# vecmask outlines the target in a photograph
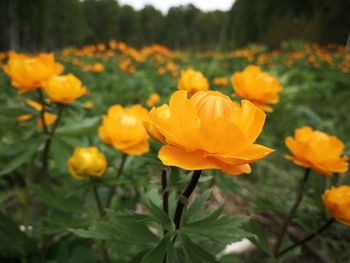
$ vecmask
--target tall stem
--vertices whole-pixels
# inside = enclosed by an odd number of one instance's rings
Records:
[[[310,167],[305,170],[304,176],[300,184],[299,193],[298,191],[297,197],[292,208],[286,218],[282,226],[281,231],[277,239],[277,242],[274,248],[273,252],[274,258],[278,258],[280,248],[282,244],[283,239],[286,232],[289,224],[290,224],[293,217],[303,198],[305,187],[305,183],[307,182],[309,175],[310,171]]]
[[[44,135],[45,134],[49,134],[48,128],[46,124],[45,118],[45,114],[46,106],[45,99],[43,93],[41,89],[38,89],[38,91],[39,99],[42,105],[42,109],[40,111],[40,117],[43,128]]]
[[[116,186],[115,184],[111,186],[109,192],[106,203],[106,208],[109,208],[112,202],[112,200],[116,190]],[[122,155],[122,159],[118,170],[116,176],[118,178],[120,177],[123,171],[124,166],[128,155],[124,154]]]
[[[47,177],[48,169],[48,163],[50,151],[51,146],[53,137],[55,133],[59,123],[61,119],[64,107],[63,105],[57,104],[58,110],[58,114],[57,119],[53,125],[51,131],[48,132],[48,136],[45,143],[42,160],[43,166],[43,171],[45,178]],[[45,121],[43,121],[43,126],[47,128],[46,124],[44,124]]]
[[[191,180],[182,194],[182,197],[184,197],[187,199],[190,197],[198,182],[201,175],[202,170],[197,170],[193,172],[193,174]],[[180,197],[177,204],[174,217],[174,222],[176,229],[179,229],[181,224],[181,219],[184,206],[183,200]]]
[[[282,255],[299,246],[300,246],[316,237],[316,236],[320,234],[328,228],[335,220],[336,219],[332,218],[330,219],[316,231],[313,233],[307,236],[301,240],[286,248],[279,252],[277,256],[281,256]]]
[[[93,187],[93,191],[97,206],[100,216],[101,217],[103,217],[105,214],[105,210],[103,208],[100,197],[98,191],[97,185],[94,183]]]
[[[161,172],[162,191],[163,206],[163,210],[168,216],[169,210],[169,205],[168,201],[169,195],[167,187],[167,169],[168,168],[164,167]],[[164,229],[164,235],[166,235],[167,231],[168,230]]]

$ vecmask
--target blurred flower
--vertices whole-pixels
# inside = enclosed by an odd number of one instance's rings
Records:
[[[258,160],[273,152],[273,150],[262,145],[254,144],[263,127],[265,119],[265,113],[249,101],[242,101],[242,106],[234,102],[228,97],[219,92],[211,91],[205,91],[198,92],[188,99],[186,91],[177,91],[172,95],[169,105],[153,108],[149,114],[149,118],[146,122],[146,126],[150,135],[166,144],[160,150],[158,156],[165,165],[175,166],[190,170],[213,169],[219,169],[231,175],[237,175],[250,172],[250,168],[249,164]]]
[[[41,111],[43,107],[40,103],[39,103],[30,99],[27,99],[26,102],[26,104],[30,106],[36,110],[37,111]]]
[[[101,73],[104,71],[104,67],[103,64],[100,63],[96,63],[92,65],[86,65],[83,67],[83,71],[95,73]]]
[[[81,147],[77,147],[74,151],[73,155],[68,159],[68,166],[69,170],[73,177],[80,180],[89,177],[99,177],[103,175],[107,165],[107,161],[104,155],[95,147],[89,147],[85,148]]]
[[[28,120],[32,118],[34,116],[31,114],[24,114],[20,115],[17,119],[19,122],[23,122]]]
[[[120,105],[114,105],[108,109],[107,115],[103,116],[102,124],[99,129],[100,138],[107,144],[113,145],[117,149],[127,154],[134,155],[138,155],[143,154],[149,151],[148,136],[143,124],[143,122],[147,116],[147,110],[140,105],[135,105],[129,108],[124,108]]]
[[[224,77],[216,77],[218,78],[214,78],[213,83],[215,85],[221,87],[227,87],[228,84],[228,80]]]
[[[150,108],[151,108],[160,101],[160,96],[156,93],[152,93],[148,99],[146,103],[146,105]]]
[[[84,104],[84,106],[86,109],[90,109],[93,108],[94,105],[92,101],[90,99],[88,102],[87,100]]]
[[[287,155],[286,158],[293,161],[296,164],[308,168],[310,168],[324,175],[329,176],[334,172],[346,172],[348,168],[348,156],[341,156],[344,149],[344,145],[337,137],[328,135],[328,134],[315,130],[309,127],[304,127],[295,130],[295,136],[286,138],[285,142],[287,146],[292,153],[292,156]]]
[[[48,126],[52,125],[56,120],[57,119],[57,115],[55,114],[50,113],[46,112],[45,111],[44,116],[45,125]],[[43,123],[41,117],[39,117],[37,124],[38,127],[41,128],[43,127]]]
[[[335,218],[342,223],[346,225],[350,226],[350,187],[346,185],[342,185],[338,187],[333,187],[325,191],[322,197],[323,198],[323,202],[328,212]]]
[[[272,108],[266,104],[276,104],[279,100],[279,92],[281,92],[282,88],[277,79],[266,72],[263,71],[257,66],[250,65],[243,70],[245,71],[234,73],[231,78],[232,85],[234,86],[235,94],[240,97],[251,101],[265,111],[272,111]]]
[[[47,95],[52,102],[61,103],[68,103],[72,102],[86,93],[86,88],[82,86],[81,82],[78,78],[71,74],[66,74],[68,75],[56,76],[51,78],[43,83],[43,88]]]
[[[12,81],[12,85],[17,88],[22,92],[24,92],[39,88],[41,86],[42,82],[47,80],[51,77],[61,74],[64,68],[61,64],[55,62],[54,54],[48,53],[49,54],[42,53],[37,56],[33,57],[27,55],[21,54],[14,52],[10,52],[9,57],[8,64],[4,68],[5,73],[11,77]]]
[[[188,69],[185,71],[181,71],[181,75],[179,80],[178,83],[178,89],[186,91],[188,91],[190,95],[191,95],[199,91],[205,91],[209,89],[209,84],[207,79],[201,72],[193,70],[194,69]]]

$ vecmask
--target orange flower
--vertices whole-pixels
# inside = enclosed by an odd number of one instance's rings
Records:
[[[219,169],[231,175],[237,175],[251,172],[249,164],[259,160],[274,151],[262,145],[254,144],[263,127],[265,119],[265,113],[249,101],[242,101],[242,106],[234,102],[228,97],[219,92],[211,91],[205,91],[198,92],[188,100],[186,91],[177,91],[172,95],[169,105],[165,105],[151,110],[146,126],[150,135],[166,144],[160,150],[158,156],[165,165],[175,166],[190,170]]]
[[[72,102],[86,93],[87,89],[82,86],[81,82],[78,78],[71,74],[66,74],[68,75],[56,76],[51,78],[43,83],[43,88],[45,92],[49,98],[52,102],[61,103],[70,103]]]
[[[98,177],[102,176],[107,166],[107,161],[104,155],[95,147],[89,147],[85,148],[81,147],[77,147],[74,152],[72,156],[68,159],[68,166],[69,170],[73,177],[80,180],[89,177]]]
[[[350,226],[350,187],[346,185],[342,185],[338,187],[333,187],[325,191],[322,197],[323,198],[323,202],[328,212],[335,218],[342,223],[346,225]]]
[[[324,175],[329,176],[334,172],[346,172],[348,168],[348,156],[341,156],[345,145],[335,136],[330,136],[327,134],[313,129],[309,127],[303,127],[295,130],[295,136],[286,138],[285,142],[287,146],[292,153],[292,156],[287,155],[286,158],[293,161],[296,164],[308,168],[310,168]]]
[[[193,70],[194,69],[188,69],[185,71],[181,71],[181,75],[179,80],[178,83],[178,89],[186,91],[188,91],[191,95],[199,91],[205,91],[209,89],[209,84],[207,79],[201,72]]]
[[[232,85],[234,86],[235,94],[240,97],[251,101],[265,111],[271,112],[272,108],[266,104],[274,104],[278,103],[279,99],[279,92],[281,92],[282,88],[277,79],[266,72],[263,71],[257,66],[250,65],[241,72],[234,73],[231,78]]]
[[[216,77],[218,78],[214,78],[213,83],[215,85],[221,87],[227,87],[228,83],[227,79],[224,77]]]
[[[48,126],[52,125],[56,120],[57,119],[57,115],[55,114],[53,114],[46,112],[45,111],[44,116],[45,125]],[[43,123],[41,118],[39,117],[37,124],[38,127],[41,128],[43,127]]]
[[[146,105],[150,108],[151,108],[160,101],[160,96],[156,93],[152,93],[146,103]]]
[[[19,122],[23,122],[28,120],[32,118],[34,116],[31,114],[24,114],[20,115],[17,119]]]
[[[36,110],[37,111],[41,111],[43,107],[40,103],[39,103],[30,99],[27,99],[26,102],[26,104],[30,106]]]
[[[103,116],[102,124],[99,129],[99,137],[107,144],[113,145],[117,149],[127,154],[134,155],[140,155],[149,151],[148,136],[143,124],[143,122],[147,116],[147,110],[140,105],[135,105],[129,108],[124,108],[120,105],[115,105],[109,108],[107,115]]]
[[[22,54],[19,54],[15,52],[10,52],[9,57],[8,64],[4,68],[5,73],[11,77],[12,81],[12,85],[18,89],[22,92],[24,92],[39,88],[41,86],[42,82],[47,80],[51,77],[61,74],[64,68],[61,64],[55,62],[54,55],[50,53],[48,54],[42,53],[37,56],[33,57]]]

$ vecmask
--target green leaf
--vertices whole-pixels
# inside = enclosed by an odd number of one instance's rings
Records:
[[[169,217],[162,209],[157,206],[151,201],[149,201],[149,202],[145,204],[147,208],[152,215],[152,217],[155,221],[160,223],[167,231],[172,230],[174,227],[172,220]]]
[[[244,216],[240,217],[234,217],[227,215],[223,215],[223,206],[222,206],[205,218],[197,221],[186,224],[182,227],[182,232],[189,234],[194,234],[205,237],[214,241],[224,243],[228,243],[233,242],[239,240],[243,237],[249,236],[250,234],[242,229],[243,225],[249,218]]]
[[[259,224],[256,222],[252,221],[244,228],[248,231],[253,234],[253,236],[249,236],[248,239],[268,254],[271,254],[270,247],[269,243],[267,238],[268,236],[264,228]]]
[[[180,233],[178,233],[182,249],[184,250],[186,257],[186,261],[184,262],[193,263],[217,263],[220,261],[217,261],[215,256],[209,253],[201,247],[193,242],[187,235]]]
[[[172,242],[171,240],[173,236],[173,232],[169,232],[160,242],[145,255],[141,262],[142,263],[158,263],[163,262],[163,260],[166,254],[168,246],[172,246]]]
[[[0,213],[0,258],[3,259],[18,258],[18,257],[27,255],[35,250],[35,245],[34,240],[32,240],[24,233],[19,230],[19,226],[4,214]]]
[[[83,134],[85,135],[95,133],[96,131],[97,126],[100,120],[100,117],[90,117],[92,118],[87,118],[79,122],[78,124],[61,127],[56,130],[56,134],[62,136],[78,136]]]
[[[31,158],[36,151],[36,148],[34,147],[32,148],[30,148],[26,151],[22,153],[15,158],[7,164],[5,166],[1,167],[0,176],[7,174],[11,172],[25,163]]]

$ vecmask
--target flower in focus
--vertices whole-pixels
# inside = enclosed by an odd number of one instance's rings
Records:
[[[188,69],[185,71],[181,71],[181,75],[179,80],[178,83],[178,89],[186,91],[191,95],[199,91],[205,91],[209,89],[209,84],[207,79],[201,72],[193,70],[194,69]]]
[[[12,81],[12,85],[18,89],[22,92],[24,92],[39,88],[42,84],[43,81],[45,81],[54,76],[61,74],[64,68],[63,65],[56,62],[53,53],[42,53],[34,57],[14,52],[9,52],[9,59],[7,64],[4,68],[5,73],[10,76]]]
[[[228,83],[228,80],[224,77],[216,77],[218,78],[214,78],[213,83],[215,86],[222,87],[227,87]]]
[[[232,85],[234,86],[235,94],[241,98],[246,99],[251,101],[265,111],[271,112],[272,108],[266,104],[274,104],[278,103],[279,99],[279,92],[281,92],[282,88],[277,79],[266,72],[263,71],[257,66],[250,65],[243,70],[245,71],[234,73],[231,78]]]
[[[48,97],[49,97],[50,101],[58,103],[69,103],[75,100],[85,94],[87,90],[86,88],[82,86],[81,82],[78,78],[71,74],[66,74],[68,75],[56,76],[51,78],[43,83],[43,88]]]
[[[342,223],[346,225],[350,226],[350,187],[346,185],[342,185],[338,187],[333,187],[325,191],[322,197],[323,201],[324,204],[328,212],[335,218]]]
[[[213,91],[204,91],[198,92],[188,99],[186,91],[177,91],[172,95],[169,105],[164,105],[151,110],[145,126],[152,137],[166,144],[160,150],[158,156],[164,165],[175,166],[188,170],[219,169],[231,175],[237,175],[251,172],[249,164],[254,162],[273,152],[272,149],[254,143],[261,132],[265,121],[265,113],[251,102],[243,100],[241,105],[234,102],[228,97],[219,92]]]
[[[334,172],[346,172],[348,168],[348,156],[341,156],[344,149],[344,145],[337,137],[329,135],[320,131],[314,130],[310,127],[304,127],[295,130],[295,137],[287,137],[285,141],[287,147],[291,151],[292,155],[287,155],[286,158],[293,161],[296,164],[308,168],[310,168],[324,175],[329,176]]]
[[[106,115],[103,117],[102,124],[99,129],[99,136],[104,142],[127,154],[134,155],[140,155],[149,151],[148,135],[143,125],[143,122],[147,116],[147,110],[140,105],[135,105],[129,108],[124,108],[120,105],[115,105],[110,107]]]
[[[50,113],[46,112],[44,114],[44,121],[46,126],[49,126],[53,124],[57,119],[57,115],[55,114]],[[41,117],[39,117],[37,124],[38,127],[41,128],[43,127],[43,123]]]
[[[69,170],[73,177],[80,180],[89,177],[98,177],[102,176],[105,170],[107,165],[107,161],[104,155],[95,147],[89,147],[85,148],[81,147],[77,147],[74,152],[72,156],[68,160],[68,166]]]
[[[151,108],[160,101],[160,96],[156,93],[152,93],[149,97],[146,103],[147,107]]]

